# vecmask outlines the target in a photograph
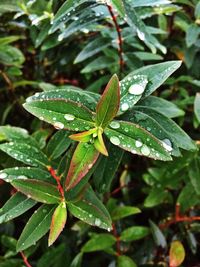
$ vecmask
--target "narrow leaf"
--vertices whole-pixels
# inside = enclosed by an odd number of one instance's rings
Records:
[[[191,184],[192,184],[195,191],[199,196],[200,194],[200,185],[199,181],[200,175],[200,159],[197,157],[195,157],[188,167],[189,179],[190,177]]]
[[[0,210],[0,223],[4,223],[13,219],[19,216],[24,213],[28,210],[32,208],[36,203],[35,201],[27,197],[19,192],[17,192],[8,200]]]
[[[58,191],[57,187],[49,183],[38,180],[30,179],[16,179],[18,180],[13,180],[11,184],[18,190],[29,197],[39,202],[51,204],[58,203],[60,202],[61,197]]]
[[[27,223],[18,241],[17,246],[17,250],[18,252],[22,250],[24,250],[33,245],[43,236],[47,233],[50,227],[51,222],[51,218],[55,208],[54,206],[48,205],[43,204],[31,217]]]
[[[198,118],[199,124],[200,122],[200,93],[197,93],[195,97],[194,106],[194,113],[195,113],[197,120]]]
[[[106,87],[103,94],[98,103],[96,111],[96,120],[97,126],[99,126],[103,128],[105,128],[109,123],[116,115],[118,111],[119,107],[120,95],[119,87],[119,83],[117,75],[113,75]]]
[[[165,148],[163,143],[147,131],[141,127],[137,124],[129,123],[131,122],[119,121],[114,121],[110,123],[110,128],[106,128],[104,132],[107,136],[111,142],[113,144],[120,147],[125,150],[135,154],[146,156],[148,157],[165,161],[167,160],[171,160],[171,157],[168,150]]]
[[[67,191],[71,189],[77,185],[81,180],[89,171],[95,163],[98,158],[99,154],[99,153],[95,148],[93,144],[83,143],[79,143],[77,146],[72,158],[69,169],[65,184],[66,188]]]
[[[170,267],[177,267],[181,265],[184,260],[185,256],[185,251],[183,246],[181,242],[179,241],[174,241],[171,243],[169,255]]]
[[[153,237],[155,242],[157,246],[159,246],[163,248],[166,248],[167,247],[167,243],[165,238],[163,234],[159,228],[155,223],[150,220],[149,221]]]
[[[48,241],[48,245],[51,246],[56,240],[62,231],[65,225],[67,218],[67,213],[66,206],[65,202],[61,202],[57,208],[56,208],[52,217],[51,225],[50,230],[49,238]]]
[[[94,192],[90,186],[84,193],[84,194],[81,200],[76,202],[69,202],[67,205],[69,210],[72,214],[73,215],[86,223],[110,231],[112,228],[112,222],[109,214],[107,210],[100,200],[99,200]]]

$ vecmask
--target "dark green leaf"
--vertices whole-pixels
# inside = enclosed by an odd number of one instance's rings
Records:
[[[19,192],[17,192],[8,200],[0,210],[0,223],[3,223],[11,220],[19,216],[24,213],[35,205],[36,203],[35,201],[27,197]]]
[[[122,232],[120,236],[120,240],[127,242],[136,241],[134,240],[139,240],[145,237],[150,234],[149,228],[141,226],[134,226],[130,227],[126,229]]]
[[[188,168],[189,176],[191,183],[193,186],[196,193],[196,194],[200,195],[200,185],[199,181],[200,173],[200,159],[198,158],[194,158],[191,162]]]
[[[50,227],[51,221],[52,216],[55,209],[55,207],[50,205],[46,205],[44,204],[33,214],[27,223],[18,241],[17,246],[17,251],[19,251],[24,250],[33,245],[43,236],[47,233]]]
[[[111,216],[113,220],[117,220],[133,215],[140,213],[142,211],[139,208],[130,206],[122,206],[120,207],[121,206],[117,207],[111,212]]]
[[[15,179],[17,180],[13,180],[11,184],[18,190],[29,197],[37,201],[44,203],[52,204],[61,202],[60,201],[61,197],[57,188],[57,187],[49,183],[38,180],[30,179]]]
[[[149,221],[153,237],[156,244],[156,245],[161,247],[165,249],[167,246],[166,240],[163,234],[157,225],[150,220]]]
[[[198,118],[199,124],[200,122],[200,93],[197,93],[195,97],[194,106],[194,113],[195,113],[197,120]]]
[[[113,235],[109,234],[95,234],[82,248],[82,252],[86,253],[87,252],[91,252],[104,250],[114,245],[116,241],[116,239]]]
[[[136,263],[129,257],[124,255],[122,255],[118,257],[117,260],[117,267],[126,267],[124,266],[129,267],[137,267]]]

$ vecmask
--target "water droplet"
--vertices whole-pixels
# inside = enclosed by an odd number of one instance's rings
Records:
[[[111,143],[115,145],[119,145],[120,143],[120,141],[118,137],[114,136],[113,135],[110,139]]]
[[[135,146],[139,148],[140,147],[143,145],[141,141],[137,140],[136,139],[135,145],[137,145]]]
[[[64,124],[60,122],[56,122],[54,125],[55,128],[58,129],[63,129],[64,128]]]
[[[151,152],[148,146],[144,145],[143,145],[141,149],[141,153],[145,156],[148,156],[150,153]]]
[[[65,114],[64,118],[69,121],[73,121],[75,118],[75,116],[71,114]]]
[[[129,105],[127,103],[123,103],[121,106],[121,110],[124,111],[128,110],[129,109]]]
[[[120,126],[119,122],[115,121],[113,121],[110,123],[110,127],[114,129],[116,129],[120,128]]]
[[[164,148],[168,151],[169,151],[169,152],[173,150],[171,141],[168,139],[164,139],[160,142],[162,142]]]
[[[130,94],[136,95],[140,95],[144,92],[145,86],[144,86],[140,84],[134,84],[130,86],[128,91],[129,91]]]
[[[98,228],[101,224],[101,220],[97,218],[95,220],[95,224]]]
[[[0,179],[4,179],[9,175],[6,173],[2,173],[4,172],[0,173]]]
[[[144,32],[143,32],[138,29],[137,30],[137,34],[140,40],[144,41],[145,40],[145,36]]]

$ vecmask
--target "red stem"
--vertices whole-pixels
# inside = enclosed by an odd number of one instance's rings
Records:
[[[62,198],[63,200],[64,198],[64,191],[62,186],[60,182],[60,177],[58,176],[57,175],[55,170],[50,166],[48,166],[48,170],[54,179],[56,180],[57,184],[58,191],[59,191]]]
[[[121,32],[121,30],[118,24],[116,17],[114,13],[111,5],[107,4],[106,4],[113,21],[114,24],[117,32],[118,38],[119,50],[118,48],[119,53],[119,57],[120,73],[124,72],[123,71],[124,62],[123,57],[123,46],[122,48],[123,42]]]
[[[25,265],[27,266],[25,267],[32,267],[28,261],[26,256],[25,256],[23,252],[20,252],[20,253]]]
[[[117,249],[116,253],[118,257],[119,256],[121,255],[120,242],[120,237],[118,235],[116,227],[114,223],[112,224],[113,230],[113,235],[115,236],[116,240],[116,251]]]
[[[178,204],[176,204],[175,211],[175,216],[173,217],[165,223],[161,224],[160,223],[160,228],[163,229],[168,228],[169,226],[178,222],[189,222],[198,221],[200,220],[200,216],[192,216],[190,217],[186,216],[182,216],[180,213],[180,205]]]

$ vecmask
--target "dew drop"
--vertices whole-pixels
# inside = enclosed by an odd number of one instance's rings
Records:
[[[140,40],[144,41],[145,40],[145,36],[144,32],[143,32],[138,29],[137,30],[137,34]]]
[[[129,109],[129,105],[127,103],[123,103],[121,107],[121,110],[124,111],[128,110]]]
[[[163,139],[162,142],[163,146],[166,150],[170,152],[171,151],[173,150],[171,141],[168,139]]]
[[[130,94],[136,95],[140,95],[144,92],[145,86],[144,86],[140,84],[134,84],[130,86],[128,91],[129,91]]]
[[[71,114],[65,114],[64,118],[69,121],[73,121],[75,118],[75,116]]]
[[[64,128],[64,124],[60,122],[56,122],[54,125],[55,128],[58,129],[63,129]]]
[[[120,128],[120,126],[119,122],[115,121],[113,121],[110,123],[110,127],[114,129],[116,129]]]
[[[2,173],[4,172],[0,173],[0,179],[4,179],[9,175],[6,173]]]
[[[150,154],[150,150],[148,146],[144,145],[143,145],[141,149],[141,153],[145,156],[148,156]]]
[[[137,140],[136,139],[135,145],[137,145],[135,146],[139,148],[140,147],[143,145],[141,141]]]
[[[98,228],[101,224],[101,220],[97,218],[95,220],[95,224]]]
[[[110,139],[111,143],[115,145],[119,145],[120,143],[120,141],[118,137],[114,136],[113,135]]]

